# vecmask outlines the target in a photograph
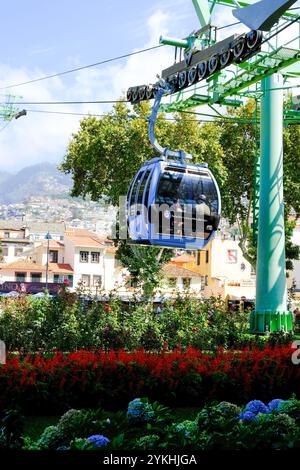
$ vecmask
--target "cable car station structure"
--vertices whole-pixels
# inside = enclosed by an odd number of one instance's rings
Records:
[[[283,106],[283,89],[293,90],[287,81],[300,76],[300,17],[295,9],[290,9],[297,0],[263,0],[256,2],[249,0],[192,0],[200,23],[200,29],[184,39],[161,38],[160,43],[175,47],[175,63],[161,72],[161,78],[154,85],[142,85],[129,88],[127,98],[132,103],[151,98],[155,99],[152,113],[149,119],[149,140],[160,155],[151,165],[148,161],[134,179],[128,195],[131,206],[127,209],[132,211],[132,196],[136,182],[142,174],[151,180],[150,172],[156,165],[174,166],[176,158],[186,175],[190,167],[185,161],[187,156],[182,150],[176,152],[159,146],[154,133],[155,120],[159,110],[168,113],[184,111],[203,105],[222,105],[238,107],[243,104],[243,99],[250,97],[260,102],[260,149],[253,164],[254,170],[253,235],[257,245],[256,296],[255,310],[251,315],[251,331],[258,333],[293,330],[292,313],[287,310],[287,297],[285,263],[285,239],[283,193],[283,124],[299,123],[300,113],[298,107],[291,104]],[[211,25],[211,15],[217,6],[233,8],[233,15],[251,30],[247,33],[230,36],[218,42],[217,38],[218,28]],[[202,236],[202,241],[196,248],[202,248],[217,228],[217,223],[209,223],[210,233]],[[167,172],[161,169],[156,185],[156,196],[161,190],[161,182],[165,181]],[[299,29],[294,38],[286,34],[292,24]],[[129,224],[136,221],[137,211],[129,214]],[[204,178],[199,174],[206,170],[197,165],[198,181]],[[131,232],[132,238],[138,242],[136,227]],[[169,95],[169,102],[161,103],[162,96]],[[220,202],[216,196],[217,204],[215,214],[219,214]],[[174,246],[184,246],[175,240]],[[193,201],[197,198],[193,189]],[[215,183],[216,195],[218,189]]]

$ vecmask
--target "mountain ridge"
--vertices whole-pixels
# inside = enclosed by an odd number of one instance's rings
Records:
[[[10,173],[0,170],[0,204],[10,204],[22,202],[31,197],[40,196],[69,195],[72,184],[71,177],[59,171],[56,165],[48,162],[43,162],[33,165],[27,166],[15,173],[16,174]]]

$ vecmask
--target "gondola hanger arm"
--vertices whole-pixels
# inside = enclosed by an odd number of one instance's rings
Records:
[[[150,117],[148,119],[149,124],[148,129],[148,134],[150,142],[157,152],[167,159],[169,157],[178,158],[182,161],[188,159],[192,159],[192,156],[190,154],[186,154],[183,150],[174,151],[169,149],[168,147],[164,147],[160,145],[155,135],[155,125],[158,113],[161,100],[164,95],[172,93],[174,91],[172,85],[161,78],[156,85],[157,91],[156,91],[154,103]]]

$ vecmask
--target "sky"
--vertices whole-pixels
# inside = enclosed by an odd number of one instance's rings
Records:
[[[115,100],[122,96],[129,86],[154,82],[158,73],[173,62],[174,48],[166,47],[67,75],[8,89],[1,88],[29,80],[107,59],[159,44],[160,35],[184,37],[200,26],[191,0],[109,0],[87,0],[83,2],[78,0],[11,0],[2,4],[1,15],[0,41],[2,45],[0,59],[0,102],[5,103],[9,92],[20,101],[64,101]],[[0,118],[0,171],[15,172],[26,166],[46,161],[56,163],[62,161],[72,134],[78,130],[80,117],[76,116],[40,113],[36,110],[100,114],[110,109],[108,105],[35,105],[19,106],[28,110],[27,116],[11,121],[7,126]],[[219,26],[236,22],[229,8],[216,9],[212,23]],[[238,26],[235,31],[246,30]]]

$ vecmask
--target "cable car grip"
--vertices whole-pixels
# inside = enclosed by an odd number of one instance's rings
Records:
[[[150,117],[148,119],[149,124],[148,128],[148,132],[149,140],[152,145],[159,154],[160,154],[166,159],[169,157],[175,158],[179,158],[181,162],[188,159],[192,159],[192,156],[190,154],[186,154],[183,150],[173,151],[168,148],[169,147],[164,147],[159,144],[155,135],[155,124],[157,117],[162,97],[167,94],[174,92],[174,86],[163,79],[160,79],[156,85],[156,90],[154,103]]]

